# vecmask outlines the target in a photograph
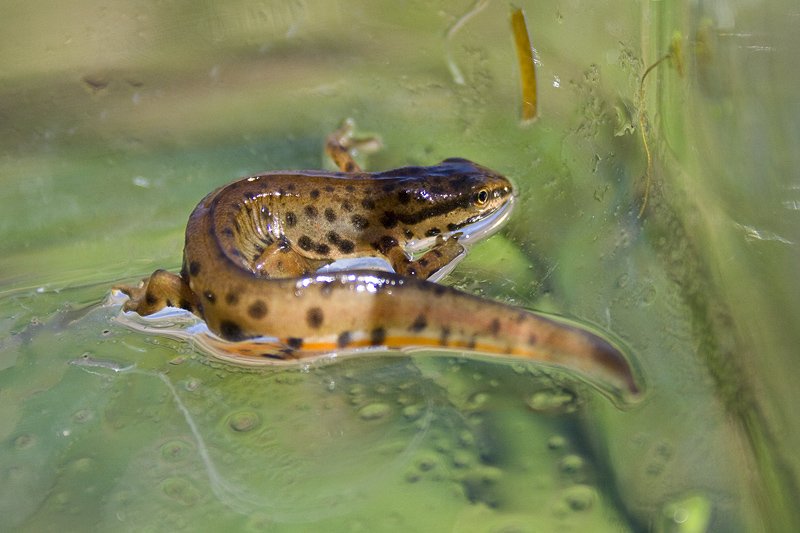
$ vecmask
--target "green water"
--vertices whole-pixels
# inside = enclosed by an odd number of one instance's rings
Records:
[[[684,531],[783,531],[797,520],[798,427],[791,417],[797,371],[797,241],[798,100],[787,51],[797,44],[796,20],[777,9],[623,4],[611,2],[523,3],[538,59],[541,119],[526,128],[519,125],[519,82],[506,3],[489,3],[448,38],[448,30],[480,2],[241,2],[80,2],[69,7],[43,1],[10,7],[0,24],[0,186],[0,529],[15,531]],[[370,171],[433,162],[452,156],[467,157],[507,175],[519,189],[519,208],[501,233],[476,247],[446,282],[515,305],[557,313],[592,325],[627,345],[648,389],[643,403],[624,410],[573,378],[530,367],[434,356],[356,358],[317,368],[251,372],[216,364],[184,342],[129,331],[115,321],[119,308],[105,304],[111,285],[179,266],[186,218],[206,192],[238,177],[269,169],[324,168],[323,139],[349,116],[362,133],[380,135],[385,147],[364,161]],[[653,165],[649,204],[640,219],[646,159],[638,122],[640,76],[665,51],[675,30],[682,32],[685,76],[667,62],[649,75],[645,104]],[[448,59],[461,71],[465,84],[456,83]]]

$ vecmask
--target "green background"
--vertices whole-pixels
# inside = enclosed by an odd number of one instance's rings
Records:
[[[522,2],[536,55],[541,118],[529,126],[520,125],[520,84],[507,3],[478,1],[85,1],[69,2],[6,2],[0,26],[0,487],[0,529],[17,531],[147,531],[182,530],[309,531],[781,531],[797,525],[800,433],[796,420],[800,302],[797,285],[800,196],[800,114],[793,52],[800,44],[798,7],[788,2]],[[502,233],[477,246],[447,281],[468,291],[590,323],[627,345],[648,388],[642,404],[624,410],[574,380],[529,367],[433,356],[358,358],[319,368],[250,372],[214,364],[185,343],[129,331],[115,322],[118,308],[103,304],[112,284],[139,279],[157,268],[179,268],[185,221],[198,200],[218,185],[261,170],[324,168],[323,139],[350,116],[361,133],[381,136],[385,147],[364,161],[370,171],[464,156],[509,176],[520,193],[517,211]],[[649,202],[640,219],[647,163],[638,113],[643,112],[653,161]],[[683,61],[663,62],[639,86],[644,69],[668,52],[676,34]],[[477,11],[455,31],[449,31],[473,8]],[[103,366],[69,365],[76,358]]]

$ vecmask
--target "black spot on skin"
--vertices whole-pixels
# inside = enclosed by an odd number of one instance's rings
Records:
[[[189,266],[189,274],[194,277],[198,275],[201,271],[201,267],[200,263],[196,261],[192,261]]]
[[[324,212],[325,219],[329,222],[335,222],[337,218],[336,214],[334,210],[330,208],[326,208]]]
[[[349,161],[345,164],[344,168],[344,172],[353,172],[355,169],[355,164],[353,161]]]
[[[192,304],[188,301],[184,299],[181,299],[179,303],[179,307],[184,310],[191,311],[192,309]]]
[[[458,229],[459,227],[458,225],[453,223],[449,223],[447,226],[448,231],[454,231]]]
[[[335,188],[333,186],[329,185],[328,185],[323,189],[327,192],[330,193],[334,192]]]
[[[448,344],[449,337],[451,332],[449,328],[445,326],[445,327],[442,328],[440,339],[439,338],[440,345],[445,346]]]
[[[286,188],[286,189],[290,191],[294,191],[295,189],[295,184],[293,183],[289,183]]]
[[[225,339],[231,341],[240,341],[245,339],[246,337],[242,332],[240,326],[234,322],[230,321],[222,321],[220,324],[220,336]]]
[[[286,341],[286,345],[295,350],[297,350],[301,348],[303,344],[303,339],[301,338],[297,338],[291,337],[293,338],[288,338]]]
[[[369,225],[369,221],[363,216],[358,214],[354,214],[351,218],[352,225],[358,230],[362,230],[366,229]]]
[[[297,224],[297,219],[296,215],[292,212],[287,212],[285,216],[285,221],[287,226],[289,227],[293,227]]]
[[[403,232],[404,232],[404,236],[409,240],[414,238],[414,233],[410,230],[408,229],[404,229]]]
[[[342,240],[337,246],[342,253],[348,254],[354,252],[355,245],[353,241],[347,240]]]
[[[354,192],[355,190],[355,186],[351,185],[348,185],[345,187],[348,192]]]
[[[236,292],[230,292],[226,294],[225,299],[226,303],[231,306],[238,304],[239,298],[239,294]]]
[[[428,266],[429,262],[428,260],[423,257],[418,260],[418,262],[421,266],[426,267]]]
[[[537,335],[531,334],[528,339],[528,345],[532,346],[536,344],[537,344],[538,340],[536,336]]]
[[[318,211],[316,207],[312,205],[306,205],[304,208],[304,212],[307,217],[310,218],[316,218],[318,214]]]
[[[341,241],[340,237],[337,232],[331,231],[327,233],[326,237],[328,241],[329,242],[334,245],[338,245]]]
[[[489,326],[489,333],[494,336],[497,336],[499,333],[501,328],[501,324],[499,320],[500,319],[495,318],[491,323]]]
[[[211,291],[207,291],[203,294],[205,298],[209,303],[214,304],[216,300],[216,298],[215,294]]]
[[[399,244],[397,240],[392,237],[388,235],[383,235],[377,242],[373,243],[373,247],[384,255],[386,255],[395,247]]]
[[[394,190],[395,186],[392,182],[386,182],[388,183],[384,184],[382,188],[383,192],[388,193]]]
[[[157,300],[157,299],[152,293],[148,292],[146,292],[145,296],[145,300],[147,305],[152,306],[156,304]]]
[[[438,284],[434,284],[434,295],[438,297],[440,297],[445,294],[447,290],[446,286],[440,285]]]
[[[370,332],[370,343],[374,346],[383,344],[386,338],[386,331],[383,327],[379,327],[374,329]]]
[[[342,209],[347,212],[351,212],[353,210],[353,206],[352,205],[349,201],[345,200],[342,204]]]
[[[441,230],[437,228],[431,228],[425,233],[426,237],[432,237],[441,234]]]
[[[398,192],[397,198],[399,203],[404,205],[409,203],[411,199],[411,195],[408,191],[404,190],[402,190]]]
[[[375,207],[375,201],[369,198],[364,198],[361,203],[363,208],[367,210],[373,210]]]
[[[167,299],[166,302],[166,306],[169,307],[173,307],[172,301],[169,299]]]
[[[262,300],[257,300],[248,307],[247,312],[250,317],[256,320],[262,319],[266,315],[268,310],[266,305]]]
[[[306,318],[307,322],[310,327],[314,329],[318,329],[322,324],[324,319],[324,315],[322,311],[319,307],[313,307],[308,310]]]
[[[380,222],[383,227],[387,229],[392,229],[398,225],[398,221],[396,217],[394,212],[388,211],[382,215]]]
[[[314,248],[316,252],[320,255],[326,256],[330,254],[330,249],[329,245],[322,243],[318,243],[320,244],[316,244]]]
[[[312,199],[315,199],[319,198],[320,195],[320,191],[317,189],[312,189],[309,194]]]
[[[298,244],[300,248],[307,251],[311,250],[314,246],[312,239],[306,235],[302,235],[298,240]]]
[[[420,314],[415,320],[412,324],[409,329],[413,332],[419,333],[427,327],[427,321],[424,315]]]
[[[340,334],[337,339],[337,346],[340,348],[344,348],[348,346],[351,342],[351,336],[350,332],[346,331]]]

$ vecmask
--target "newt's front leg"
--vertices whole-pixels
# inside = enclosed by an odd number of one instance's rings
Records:
[[[127,285],[118,285],[112,288],[129,296],[123,307],[123,311],[136,311],[141,317],[156,313],[165,307],[179,307],[189,311],[202,318],[199,299],[190,288],[184,279],[165,270],[156,270],[149,278],[142,281],[138,287]]]
[[[465,248],[457,242],[460,232],[445,240],[442,236],[438,236],[435,245],[418,259],[414,261],[410,260],[399,246],[394,246],[387,250],[381,250],[387,255],[393,268],[398,274],[416,277],[423,280],[427,279],[466,252]]]

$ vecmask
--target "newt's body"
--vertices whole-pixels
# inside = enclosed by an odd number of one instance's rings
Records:
[[[147,316],[167,306],[186,308],[204,319],[210,330],[233,342],[266,335],[280,339],[280,349],[254,355],[284,359],[308,357],[332,351],[377,346],[403,348],[427,346],[531,359],[594,375],[623,391],[638,392],[631,370],[622,354],[606,341],[589,332],[550,320],[534,313],[460,292],[425,280],[463,255],[462,237],[474,234],[476,227],[505,219],[513,204],[512,186],[504,177],[465,159],[449,159],[430,167],[408,167],[375,174],[361,172],[349,156],[346,143],[347,128],[329,138],[328,151],[344,171],[335,173],[310,171],[272,172],[238,180],[211,193],[194,210],[187,225],[183,267],[180,277],[159,269],[140,287],[116,287],[131,297],[124,309]],[[383,257],[397,273],[372,270],[315,273],[319,266],[336,260],[368,256]],[[408,255],[428,249],[415,260]]]

